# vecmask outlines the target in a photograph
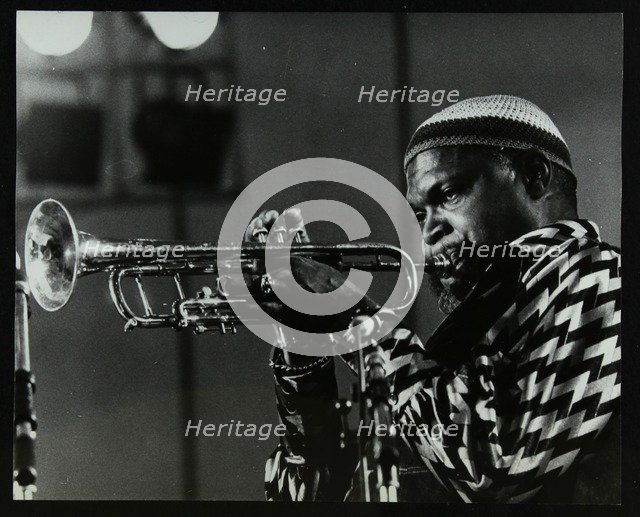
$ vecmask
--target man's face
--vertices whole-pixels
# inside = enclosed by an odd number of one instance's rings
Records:
[[[480,272],[485,267],[465,257],[455,262],[455,256],[463,241],[479,244],[503,244],[530,230],[526,215],[529,200],[523,185],[511,168],[507,160],[501,162],[479,147],[461,146],[436,148],[419,153],[407,166],[408,200],[422,226],[423,238],[429,254],[437,254],[444,251],[454,258],[455,270],[450,278],[431,280],[440,295],[452,295],[460,301],[475,283]]]

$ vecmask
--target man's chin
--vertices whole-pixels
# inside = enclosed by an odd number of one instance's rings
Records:
[[[465,258],[455,264],[455,271],[449,276],[445,278],[433,275],[429,275],[429,281],[432,291],[436,294],[441,312],[448,314],[466,297],[478,280],[484,268],[481,264],[473,264]]]
[[[451,276],[447,278],[440,278],[439,280],[444,290],[450,291],[459,294],[463,286],[464,282],[460,277],[456,276]]]

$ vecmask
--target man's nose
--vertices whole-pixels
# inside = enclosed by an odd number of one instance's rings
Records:
[[[426,245],[431,246],[435,244],[446,235],[446,222],[437,211],[428,209],[427,211],[422,230],[423,235],[423,239]]]

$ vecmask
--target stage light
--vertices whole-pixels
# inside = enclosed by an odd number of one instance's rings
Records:
[[[219,13],[215,12],[142,12],[143,15],[156,36],[164,45],[172,49],[181,50],[189,50],[197,47],[204,43],[211,35],[217,26]]]
[[[18,11],[16,19],[17,31],[25,43],[33,50],[41,54],[55,56],[67,54],[77,49],[86,39],[91,31],[93,15],[92,11]]]

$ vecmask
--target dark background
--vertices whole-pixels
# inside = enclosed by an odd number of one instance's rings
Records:
[[[18,148],[16,238],[20,250],[29,210],[41,199],[55,196],[67,205],[80,229],[102,236],[196,239],[215,239],[235,190],[273,167],[300,158],[327,156],[353,161],[375,170],[403,190],[402,153],[414,127],[439,108],[416,104],[357,104],[360,86],[390,89],[406,84],[421,89],[460,90],[460,98],[497,93],[517,94],[538,104],[551,116],[569,144],[579,182],[580,214],[600,223],[604,239],[620,245],[620,128],[622,77],[622,20],[620,15],[544,15],[261,13],[223,14],[214,35],[201,47],[182,54],[169,54],[160,43],[144,35],[124,13],[96,13],[91,35],[77,51],[57,59],[39,56],[17,39]],[[110,301],[104,274],[81,280],[69,305],[52,315],[34,306],[31,321],[32,368],[38,378],[38,499],[262,499],[264,461],[276,442],[245,438],[184,438],[187,419],[217,424],[240,420],[246,423],[277,423],[268,359],[269,347],[242,329],[235,338],[210,334],[196,337],[165,330],[122,333],[122,323]],[[234,103],[234,127],[223,165],[195,173],[196,186],[153,185],[146,175],[147,161],[133,138],[136,116],[145,102],[167,98],[182,101],[188,82],[214,88],[234,84],[256,88],[287,89],[287,102],[264,105]],[[95,178],[90,185],[29,177],[27,152],[37,152],[20,144],[40,105],[84,107],[101,112],[97,134],[100,143]],[[426,339],[440,318],[426,292],[413,311],[413,323]],[[375,207],[358,202],[371,226],[383,220]],[[308,198],[341,194],[315,185]],[[393,241],[389,228],[374,228],[376,239]],[[62,152],[57,161],[77,158]],[[184,177],[193,171],[177,170],[175,176]],[[341,370],[342,387],[349,386]],[[65,128],[57,129],[62,143]]]

